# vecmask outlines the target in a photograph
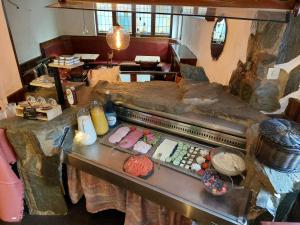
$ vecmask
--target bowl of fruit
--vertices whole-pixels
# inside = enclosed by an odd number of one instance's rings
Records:
[[[220,174],[217,171],[212,169],[207,169],[209,170],[206,170],[202,178],[202,182],[204,186],[205,190],[212,194],[216,196],[220,196],[225,194],[229,192],[233,187],[233,181],[231,177]]]

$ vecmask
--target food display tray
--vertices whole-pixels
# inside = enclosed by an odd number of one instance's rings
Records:
[[[152,132],[154,132],[160,135],[162,139],[162,133],[154,130],[143,127],[130,124],[126,123],[121,123],[107,134],[101,138],[100,139],[101,144],[103,144],[107,146],[110,146],[111,148],[131,154],[136,155],[142,153],[133,150],[133,148],[127,149],[122,148],[117,144],[113,144],[108,141],[109,137],[117,130],[122,127],[136,127],[136,129],[141,130],[148,130]],[[146,155],[152,158],[152,156],[156,148],[159,146],[160,142],[160,141],[153,145],[152,148],[144,155]]]
[[[101,138],[100,139],[101,144],[103,144],[112,148],[113,149],[125,152],[133,155],[142,154],[139,152],[135,151],[132,149],[126,149],[122,148],[117,144],[113,144],[108,141],[109,137],[118,129],[121,127],[126,126],[131,127],[133,126],[137,128],[135,129],[142,130],[148,130],[160,136],[160,140],[154,145],[152,147],[145,155],[146,155],[152,159],[157,165],[158,171],[160,166],[165,166],[173,169],[177,171],[201,180],[202,176],[198,174],[190,169],[185,169],[184,167],[180,167],[180,165],[174,165],[171,161],[170,163],[159,160],[152,157],[156,150],[159,145],[166,139],[172,140],[178,142],[176,143],[182,142],[182,143],[201,149],[210,150],[215,146],[210,146],[201,144],[196,142],[185,139],[172,135],[164,133],[161,132],[156,130],[150,129],[146,127],[138,126],[123,122],[113,129],[107,134]],[[198,152],[194,158],[192,162],[192,163],[196,163],[196,158],[200,156],[200,152]],[[175,148],[172,154],[173,154],[176,149],[177,148]]]

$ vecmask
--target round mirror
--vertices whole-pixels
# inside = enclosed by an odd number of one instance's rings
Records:
[[[225,45],[227,33],[227,23],[225,18],[219,18],[216,22],[213,30],[211,42],[211,53],[213,60],[218,60],[218,59],[223,51]]]

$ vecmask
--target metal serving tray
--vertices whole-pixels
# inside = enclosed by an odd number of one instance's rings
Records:
[[[125,152],[133,155],[137,154],[141,154],[139,152],[135,151],[132,149],[125,149],[118,146],[118,144],[113,144],[108,141],[109,137],[118,129],[121,127],[125,126],[130,127],[134,126],[139,130],[149,130],[156,133],[160,135],[160,140],[150,149],[146,155],[150,157],[151,157],[153,161],[157,163],[159,166],[161,165],[175,170],[198,179],[201,179],[202,177],[194,172],[192,170],[183,168],[179,166],[176,166],[171,163],[164,162],[157,159],[152,158],[153,155],[155,152],[158,146],[166,139],[172,140],[178,142],[182,142],[188,144],[192,146],[201,148],[202,149],[210,150],[214,146],[200,144],[180,137],[160,132],[156,130],[150,129],[146,127],[139,126],[123,122],[122,121],[119,125],[104,136],[99,140],[101,144],[111,147],[113,149]]]

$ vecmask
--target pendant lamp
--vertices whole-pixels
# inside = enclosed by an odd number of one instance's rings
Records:
[[[106,37],[107,42],[109,46],[112,50],[124,50],[128,48],[130,40],[130,35],[123,27],[119,25],[114,25],[107,34]]]

